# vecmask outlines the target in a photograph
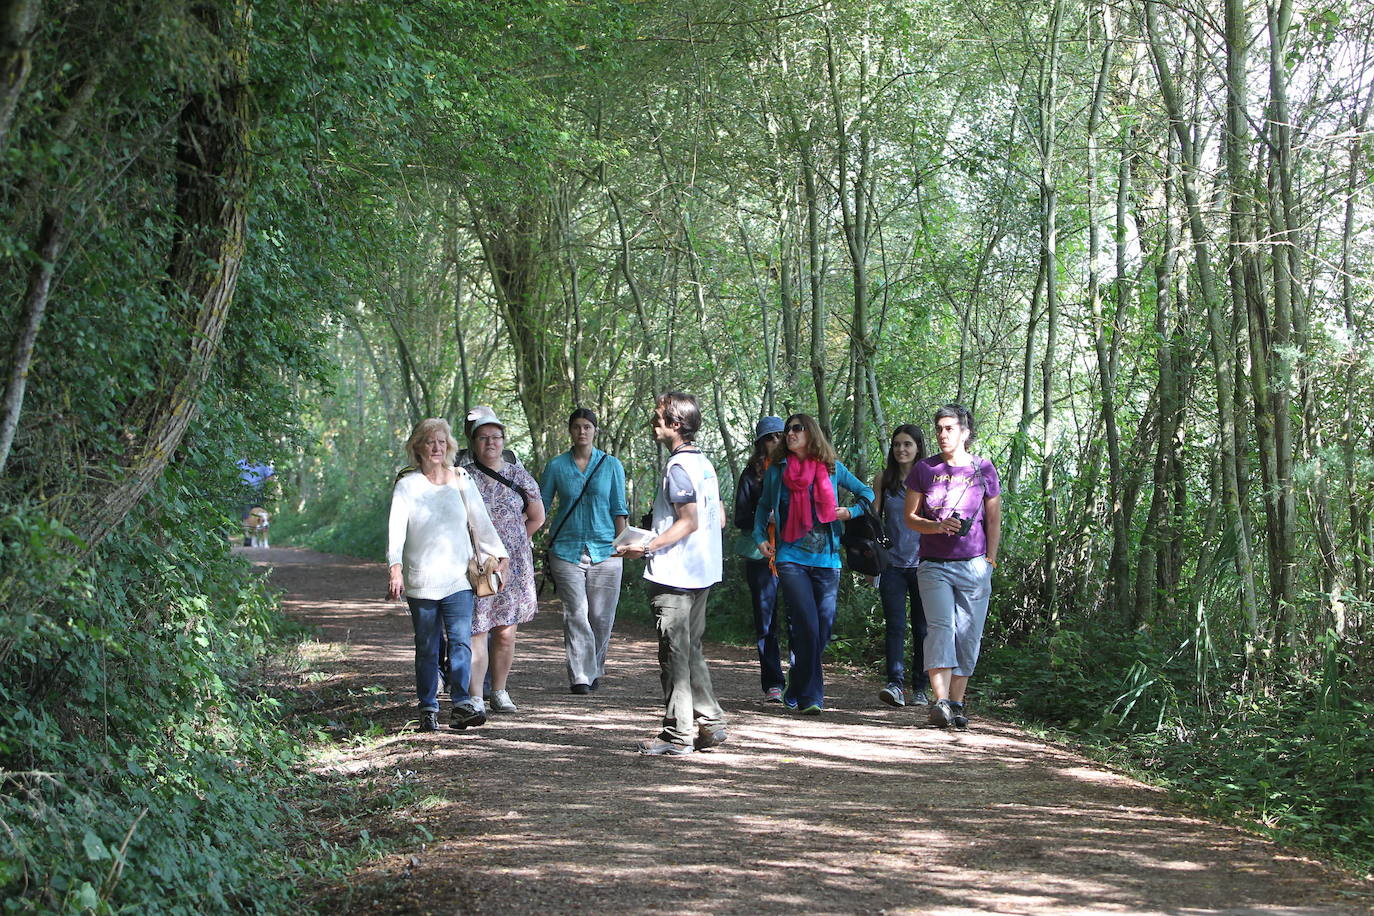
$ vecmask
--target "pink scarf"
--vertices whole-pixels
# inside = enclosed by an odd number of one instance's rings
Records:
[[[815,521],[826,523],[835,521],[837,516],[837,500],[826,464],[814,458],[799,458],[795,455],[789,455],[783,470],[783,482],[790,496],[788,517],[784,526],[782,538],[785,542],[794,542],[799,540],[815,526]]]

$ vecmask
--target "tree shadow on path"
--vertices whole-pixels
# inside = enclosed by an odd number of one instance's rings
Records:
[[[1372,912],[1374,886],[1242,831],[1182,813],[1161,793],[995,720],[979,720],[964,734],[924,728],[924,709],[890,709],[876,703],[876,684],[847,671],[827,670],[828,711],[807,719],[760,701],[756,661],[747,650],[710,645],[714,684],[729,719],[729,741],[720,748],[682,758],[644,758],[632,751],[636,740],[656,733],[662,706],[653,633],[618,626],[602,690],[587,697],[567,692],[558,603],[549,603],[519,637],[510,691],[521,710],[476,730],[415,732],[412,636],[405,606],[382,601],[386,575],[382,565],[298,550],[250,550],[250,559],[268,566],[292,616],[318,630],[321,680],[298,689],[317,692],[335,717],[359,716],[381,728],[382,739],[342,749],[321,763],[323,772],[407,774],[437,794],[426,805],[385,815],[405,824],[422,823],[434,841],[384,857],[313,897],[321,912],[412,913],[960,913],[1299,914]],[[398,824],[377,823],[373,834],[395,833]]]

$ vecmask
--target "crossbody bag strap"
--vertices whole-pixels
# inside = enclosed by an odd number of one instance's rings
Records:
[[[471,465],[480,472],[506,486],[519,494],[522,500],[522,511],[527,511],[529,503],[529,497],[526,491],[512,480],[485,466],[478,460]]]
[[[580,502],[594,479],[597,472],[609,455],[604,453],[593,468],[582,489],[560,518],[558,526],[552,532],[548,542],[550,546],[556,541],[558,535],[569,519],[572,513]]]

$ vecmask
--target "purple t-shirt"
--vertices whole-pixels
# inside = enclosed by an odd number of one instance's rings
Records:
[[[920,540],[920,555],[922,559],[969,559],[986,553],[984,499],[1000,496],[1000,481],[992,462],[973,455],[971,465],[966,467],[949,466],[937,455],[916,462],[906,480],[908,490],[924,494],[920,516],[933,520],[945,520],[957,511],[962,519],[974,519],[966,536],[922,533]]]

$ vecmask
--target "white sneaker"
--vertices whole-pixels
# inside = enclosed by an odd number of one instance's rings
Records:
[[[489,699],[490,707],[493,712],[506,713],[513,713],[517,711],[518,707],[511,699],[507,690],[502,689],[492,691]]]

